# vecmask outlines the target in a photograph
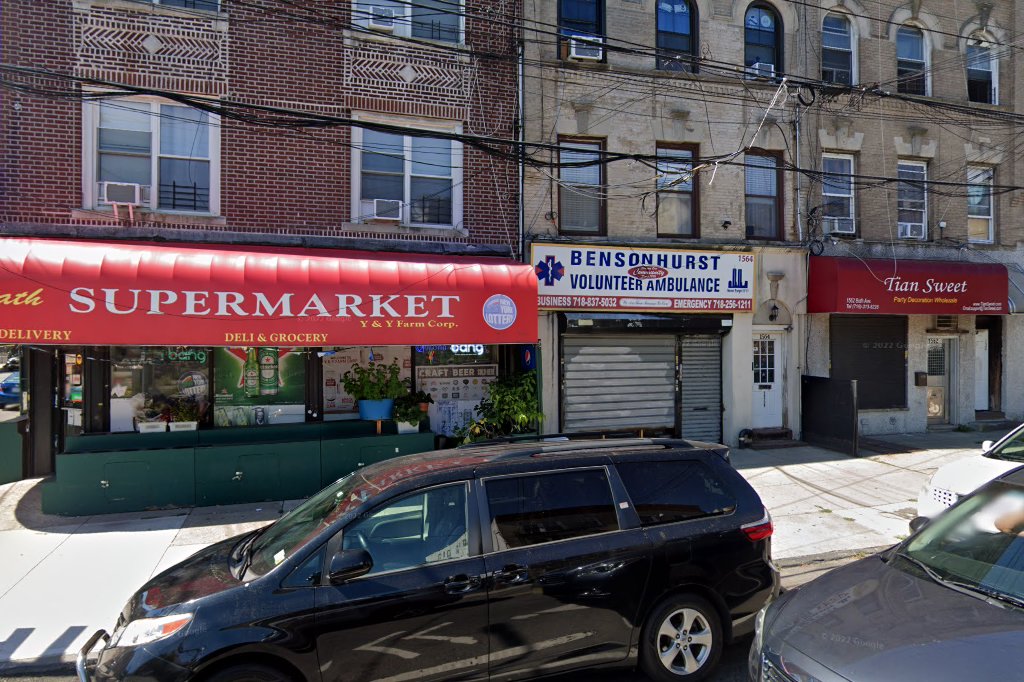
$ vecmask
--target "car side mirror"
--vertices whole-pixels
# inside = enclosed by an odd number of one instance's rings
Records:
[[[367,550],[359,548],[342,550],[335,554],[331,561],[329,572],[329,581],[333,584],[341,583],[366,574],[372,569],[373,565],[372,557]]]
[[[992,449],[995,442],[991,440],[987,440],[982,443],[982,453],[987,452]]]
[[[918,531],[922,527],[926,525],[930,521],[929,517],[919,516],[911,520],[909,524],[911,531],[914,532]]]

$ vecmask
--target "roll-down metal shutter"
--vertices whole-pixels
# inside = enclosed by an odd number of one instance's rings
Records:
[[[688,335],[681,337],[681,404],[682,437],[692,439],[717,443],[721,442],[721,388],[722,384],[721,371],[721,337],[717,335]]]
[[[675,336],[634,336],[563,336],[563,430],[567,432],[632,428],[675,428]]]

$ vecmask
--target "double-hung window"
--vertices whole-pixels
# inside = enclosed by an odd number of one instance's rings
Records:
[[[663,70],[695,72],[694,49],[698,43],[695,33],[698,22],[692,3],[688,0],[656,0],[657,22],[657,68]]]
[[[193,9],[209,11],[219,11],[219,0],[151,0],[154,4],[158,4],[166,6],[177,7],[187,9]]]
[[[779,17],[771,7],[765,4],[755,3],[746,11],[744,26],[744,63],[746,67],[747,78],[773,78],[782,72],[782,29]]]
[[[824,154],[822,162],[823,169],[822,186],[823,199],[822,228],[825,234],[843,234],[852,235],[856,233],[853,184],[854,160],[850,155]]]
[[[177,211],[215,214],[219,212],[219,125],[216,117],[204,111],[181,105],[146,99],[112,99],[86,103],[83,115],[87,164],[84,175],[86,179],[85,195],[87,207],[95,208],[118,204],[130,204],[162,211]]]
[[[897,33],[897,76],[898,80],[897,89],[899,93],[918,95],[927,95],[926,61],[924,33],[919,28],[912,26],[901,26]]]
[[[745,196],[746,238],[751,239],[779,239],[781,223],[781,173],[778,156],[771,153],[748,153],[745,157]]]
[[[388,34],[451,43],[461,43],[463,34],[462,7],[460,0],[416,0],[412,3],[399,0],[359,0],[355,3],[354,24],[373,33]]]
[[[846,85],[850,85],[853,81],[854,54],[850,20],[843,14],[832,12],[825,15],[822,27],[822,50],[821,54],[822,70],[822,78],[823,82]]]
[[[899,180],[898,185],[898,237],[910,239],[925,239],[927,222],[927,167],[925,163],[912,161],[899,161],[897,171]]]
[[[998,72],[991,48],[983,39],[972,38],[967,47],[966,62],[968,95],[971,102],[994,104],[998,103],[996,76]]]
[[[968,192],[968,239],[972,242],[990,243],[994,241],[993,182],[994,176],[993,169],[989,167],[977,166],[968,166],[967,170]]]
[[[560,144],[559,159],[559,229],[564,232],[599,234],[604,232],[604,166],[602,162],[603,143],[599,141],[562,140]]]
[[[657,231],[659,236],[674,237],[693,237],[698,236],[696,192],[691,174],[693,165],[694,149],[686,147],[665,147],[659,146],[657,150]]]
[[[462,144],[449,139],[380,131],[368,128],[357,128],[353,131],[355,180],[358,185],[354,222],[389,222],[407,225],[435,227],[459,227],[462,222]],[[453,125],[452,132],[459,132],[458,127]]]
[[[559,41],[561,58],[578,60],[599,61],[604,59],[604,0],[559,0]]]

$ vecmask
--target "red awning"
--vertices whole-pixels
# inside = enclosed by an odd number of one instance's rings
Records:
[[[909,314],[1006,314],[1008,310],[1008,272],[1004,265],[955,262],[811,257],[808,278],[808,313]]]
[[[532,267],[508,259],[448,257],[302,249],[279,249],[140,244],[0,238],[0,343],[92,345],[196,345],[219,346],[273,345],[298,346],[451,344],[456,343],[535,343],[537,339],[537,283]]]

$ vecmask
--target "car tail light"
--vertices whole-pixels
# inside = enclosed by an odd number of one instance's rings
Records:
[[[743,525],[741,528],[751,542],[755,542],[770,537],[773,533],[773,526],[770,515],[766,509],[764,515],[759,521]]]

